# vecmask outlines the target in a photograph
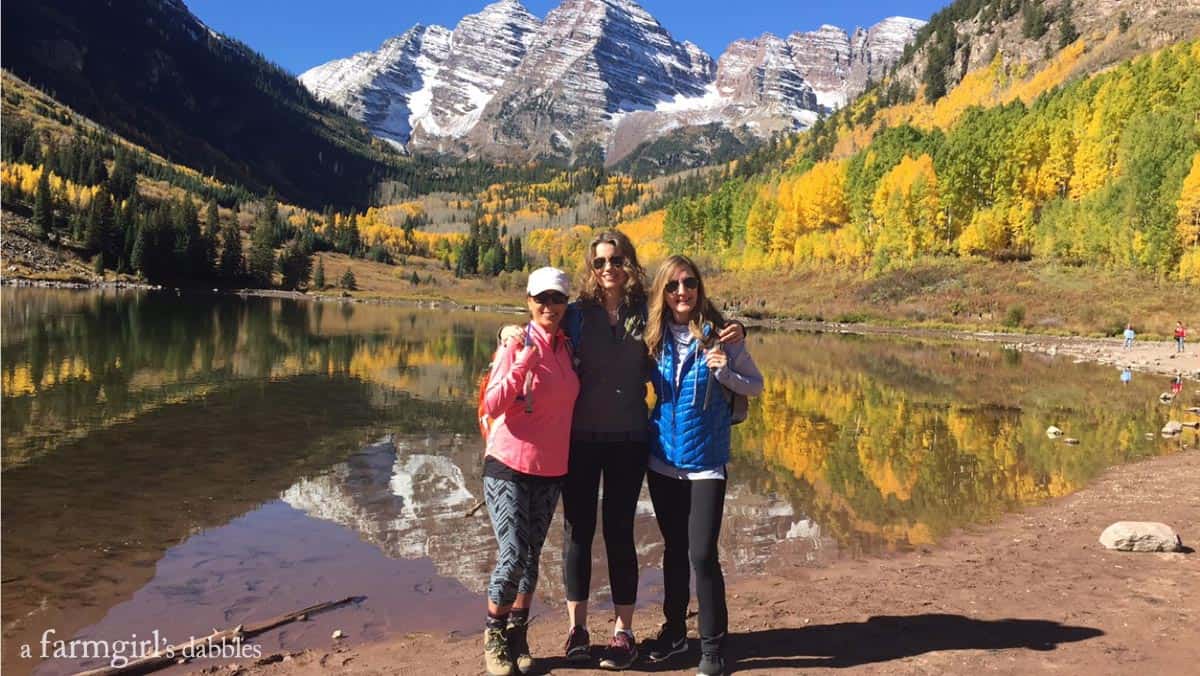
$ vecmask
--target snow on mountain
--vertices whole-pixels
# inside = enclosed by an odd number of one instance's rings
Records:
[[[434,85],[440,66],[449,56],[451,33],[443,27],[418,25],[399,36],[385,41],[377,51],[361,53],[313,68],[300,75],[299,79],[316,97],[333,102],[364,123],[373,134],[401,147],[410,140],[414,120],[428,114],[430,98],[427,93]]]
[[[678,42],[645,10],[630,0],[567,0],[550,12],[524,60],[491,103],[467,139],[472,146],[498,145],[522,149],[530,155],[569,156],[578,150],[578,141],[602,141],[615,113],[653,108],[657,102],[681,95],[700,95],[713,73],[712,60],[695,45]]]
[[[501,0],[484,8],[480,13],[466,16],[455,27],[450,39],[450,55],[441,66],[431,87],[419,93],[429,99],[425,115],[413,118],[417,144],[443,137],[459,138],[477,123],[485,107],[523,59],[541,27],[541,22],[517,0]]]
[[[812,86],[822,108],[833,109],[842,107],[865,89],[869,81],[880,79],[887,69],[899,59],[906,45],[914,40],[916,32],[926,22],[902,17],[891,17],[881,21],[868,29],[857,28],[852,38],[845,30],[835,26],[823,25],[815,31],[794,33],[787,38],[792,49],[796,69]]]
[[[822,111],[843,106],[896,61],[923,22],[894,16],[851,36],[843,29],[828,25],[782,39],[771,34],[733,42],[716,62],[694,43],[678,41],[650,14],[633,0],[566,0],[540,21],[517,0],[500,0],[461,20],[452,32],[440,26],[416,26],[377,49],[319,66],[301,75],[301,82],[316,96],[339,104],[383,139],[408,148],[530,158],[548,156],[572,158],[593,144],[605,148],[609,161],[671,129],[717,122],[731,128],[746,128],[761,136],[810,125]]]

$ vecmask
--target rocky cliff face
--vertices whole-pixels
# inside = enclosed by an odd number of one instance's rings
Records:
[[[602,152],[613,163],[641,144],[678,128],[717,123],[760,136],[809,126],[823,110],[841,106],[896,60],[922,22],[894,17],[853,35],[832,26],[782,39],[769,33],[753,40],[736,40],[716,62],[693,43],[675,40],[657,20],[632,0],[565,0],[540,22],[516,0],[501,0],[462,20],[454,30],[419,26],[385,43],[379,50],[322,65],[303,74],[300,79],[316,96],[338,103],[384,139],[410,149],[499,157],[576,159]]]
[[[792,33],[787,41],[791,48],[796,69],[812,87],[821,106],[828,109],[839,108],[865,90],[869,82],[878,81],[890,66],[899,60],[906,45],[914,40],[917,30],[926,22],[902,17],[890,17],[867,29],[857,28],[852,37],[836,26],[823,25],[817,31]]]

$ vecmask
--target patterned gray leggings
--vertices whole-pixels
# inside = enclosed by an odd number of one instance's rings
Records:
[[[499,606],[509,606],[514,602],[518,593],[525,594],[532,593],[536,587],[540,555],[561,491],[561,481],[532,480],[524,479],[510,480],[484,477],[484,491],[485,501],[499,547],[497,562],[488,587],[488,599]]]

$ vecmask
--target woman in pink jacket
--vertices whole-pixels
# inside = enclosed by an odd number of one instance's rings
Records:
[[[488,587],[488,608],[484,641],[485,665],[490,675],[505,676],[516,670],[523,674],[534,668],[527,641],[527,622],[537,580],[540,553],[560,495],[562,481],[567,472],[571,424],[579,383],[572,362],[571,350],[559,326],[567,308],[569,287],[567,275],[556,268],[541,268],[531,273],[527,287],[527,303],[531,317],[521,340],[510,340],[497,351],[484,395],[484,413],[493,420],[488,435],[484,471],[484,497],[499,547],[498,559]]]

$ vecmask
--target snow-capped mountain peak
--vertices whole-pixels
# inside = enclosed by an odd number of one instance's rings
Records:
[[[759,135],[807,126],[824,110],[842,106],[893,63],[924,22],[893,16],[853,35],[831,24],[782,38],[768,33],[754,39],[734,41],[717,62],[694,43],[677,40],[648,12],[634,0],[565,0],[541,21],[516,0],[498,0],[463,18],[454,29],[418,25],[383,43],[379,49],[324,64],[302,74],[299,79],[315,96],[337,103],[381,137],[398,146],[508,157],[554,156],[571,158],[591,143],[618,153],[671,128],[717,122],[731,128],[744,127]]]

